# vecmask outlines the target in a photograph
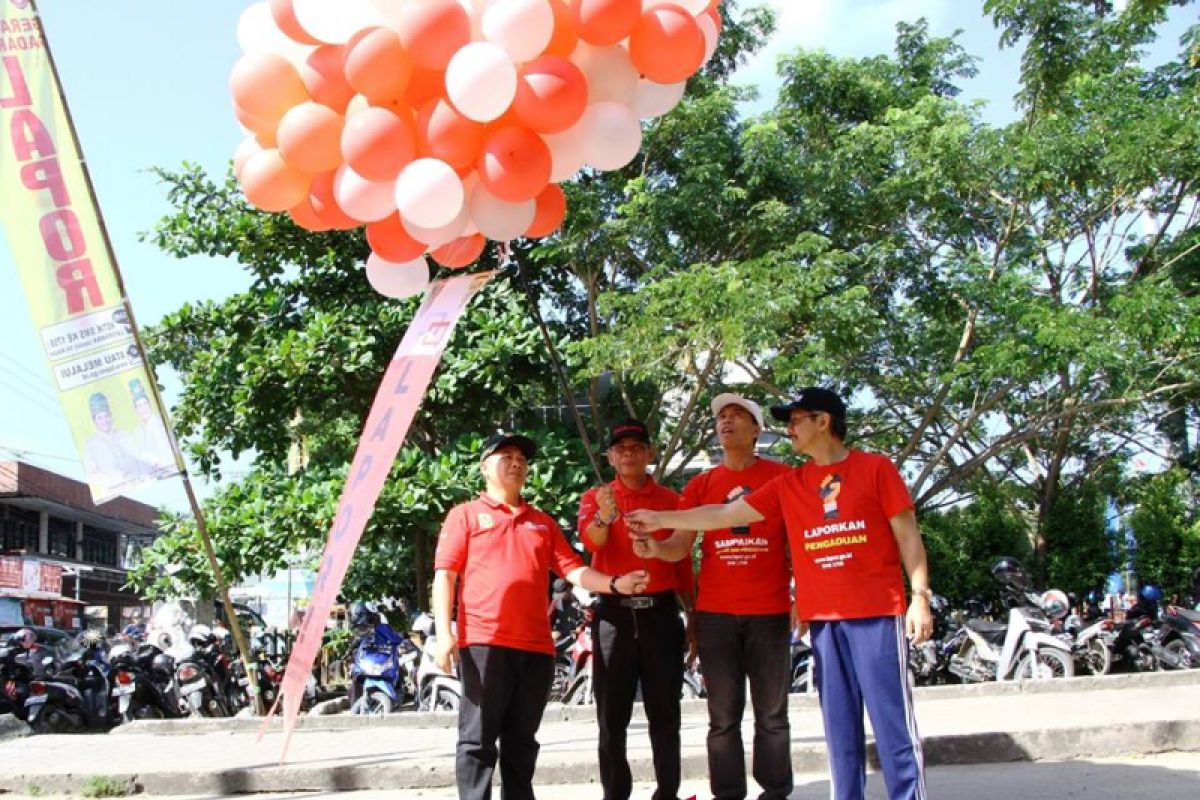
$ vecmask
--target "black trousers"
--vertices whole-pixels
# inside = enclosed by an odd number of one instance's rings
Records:
[[[788,712],[788,695],[790,680],[790,615],[737,615],[706,612],[696,612],[696,630],[700,660],[704,670],[710,723],[707,739],[710,785],[715,800],[744,800],[747,795],[746,769],[741,727],[746,699],[745,688],[748,678],[755,721],[752,774],[762,789],[760,800],[787,800],[793,789]]]
[[[535,737],[540,724],[553,675],[553,656],[497,646],[473,645],[460,650],[463,694],[459,710],[459,731],[456,752],[456,780],[460,800],[489,800],[492,792],[492,781],[499,749],[501,796],[507,800],[534,800],[532,784],[539,747]]]
[[[681,778],[680,753],[680,705],[684,644],[684,628],[673,596],[652,608],[635,610],[621,607],[611,600],[603,599],[598,605],[593,625],[594,661],[593,668],[599,735],[599,769],[605,800],[629,800],[632,788],[631,772],[627,757],[627,730],[639,681],[649,728],[657,787],[652,800],[676,800]]]

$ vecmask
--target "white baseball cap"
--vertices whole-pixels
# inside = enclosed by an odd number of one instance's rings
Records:
[[[718,415],[722,409],[730,405],[735,405],[744,409],[752,416],[760,429],[765,428],[762,410],[758,404],[737,394],[731,393],[724,393],[715,397],[711,403],[711,409],[714,416]]]

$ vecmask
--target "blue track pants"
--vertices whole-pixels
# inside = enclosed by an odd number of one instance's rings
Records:
[[[889,800],[926,800],[923,760],[908,681],[907,650],[903,616],[834,621],[813,621],[810,626],[815,658],[815,678],[821,706],[830,763],[832,800],[864,800],[866,788],[866,750],[863,711],[869,713]]]

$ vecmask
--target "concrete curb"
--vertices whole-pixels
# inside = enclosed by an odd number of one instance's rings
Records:
[[[1148,754],[1175,751],[1200,751],[1200,719],[1117,724],[1100,729],[1093,727],[1069,727],[1009,733],[999,732],[931,737],[924,740],[926,764],[933,766],[1023,761],[1075,759],[1101,755]],[[151,795],[226,795],[239,793],[441,788],[454,785],[453,757],[446,756],[423,763],[332,766],[289,765],[199,773],[193,772],[159,772],[106,775]],[[580,754],[539,765],[536,780],[540,786],[574,784],[597,780],[594,756]],[[24,792],[36,784],[43,792],[77,794],[90,775],[0,775],[0,792]],[[792,746],[793,767],[797,773],[823,772],[828,767],[823,743],[799,743]],[[686,754],[681,764],[684,779],[704,779],[709,768],[703,752]],[[634,781],[653,781],[652,759],[644,756],[629,759]],[[869,746],[872,769],[879,769],[873,743]]]
[[[970,698],[1041,694],[1134,688],[1158,688],[1200,684],[1200,670],[1189,670],[1117,675],[1093,676],[1043,681],[968,684],[916,688],[915,693],[916,702]],[[297,720],[296,731],[338,731],[380,727],[415,728],[450,728],[458,724],[455,713],[418,713],[406,711],[382,717],[363,717],[341,714],[323,708],[321,714],[301,715]],[[263,718],[192,718],[177,720],[144,720],[118,726],[110,734],[198,735],[219,732],[237,733],[256,732],[263,726]],[[568,706],[553,704],[546,708],[543,723],[562,722],[595,721],[594,706]],[[794,694],[789,697],[789,710],[806,711],[819,708],[816,694]],[[707,716],[706,700],[682,701],[680,710],[683,716]],[[635,704],[633,714],[635,720],[645,720],[641,704]],[[280,724],[272,720],[272,729]]]

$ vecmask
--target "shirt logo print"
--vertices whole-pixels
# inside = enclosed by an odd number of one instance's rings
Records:
[[[481,530],[491,529],[494,525],[494,519],[490,513],[483,512],[478,514],[477,519],[478,524]]]
[[[832,473],[823,479],[818,490],[819,495],[823,501],[824,519],[830,520],[839,518],[839,510],[837,500],[842,488],[842,481],[838,473]]]

